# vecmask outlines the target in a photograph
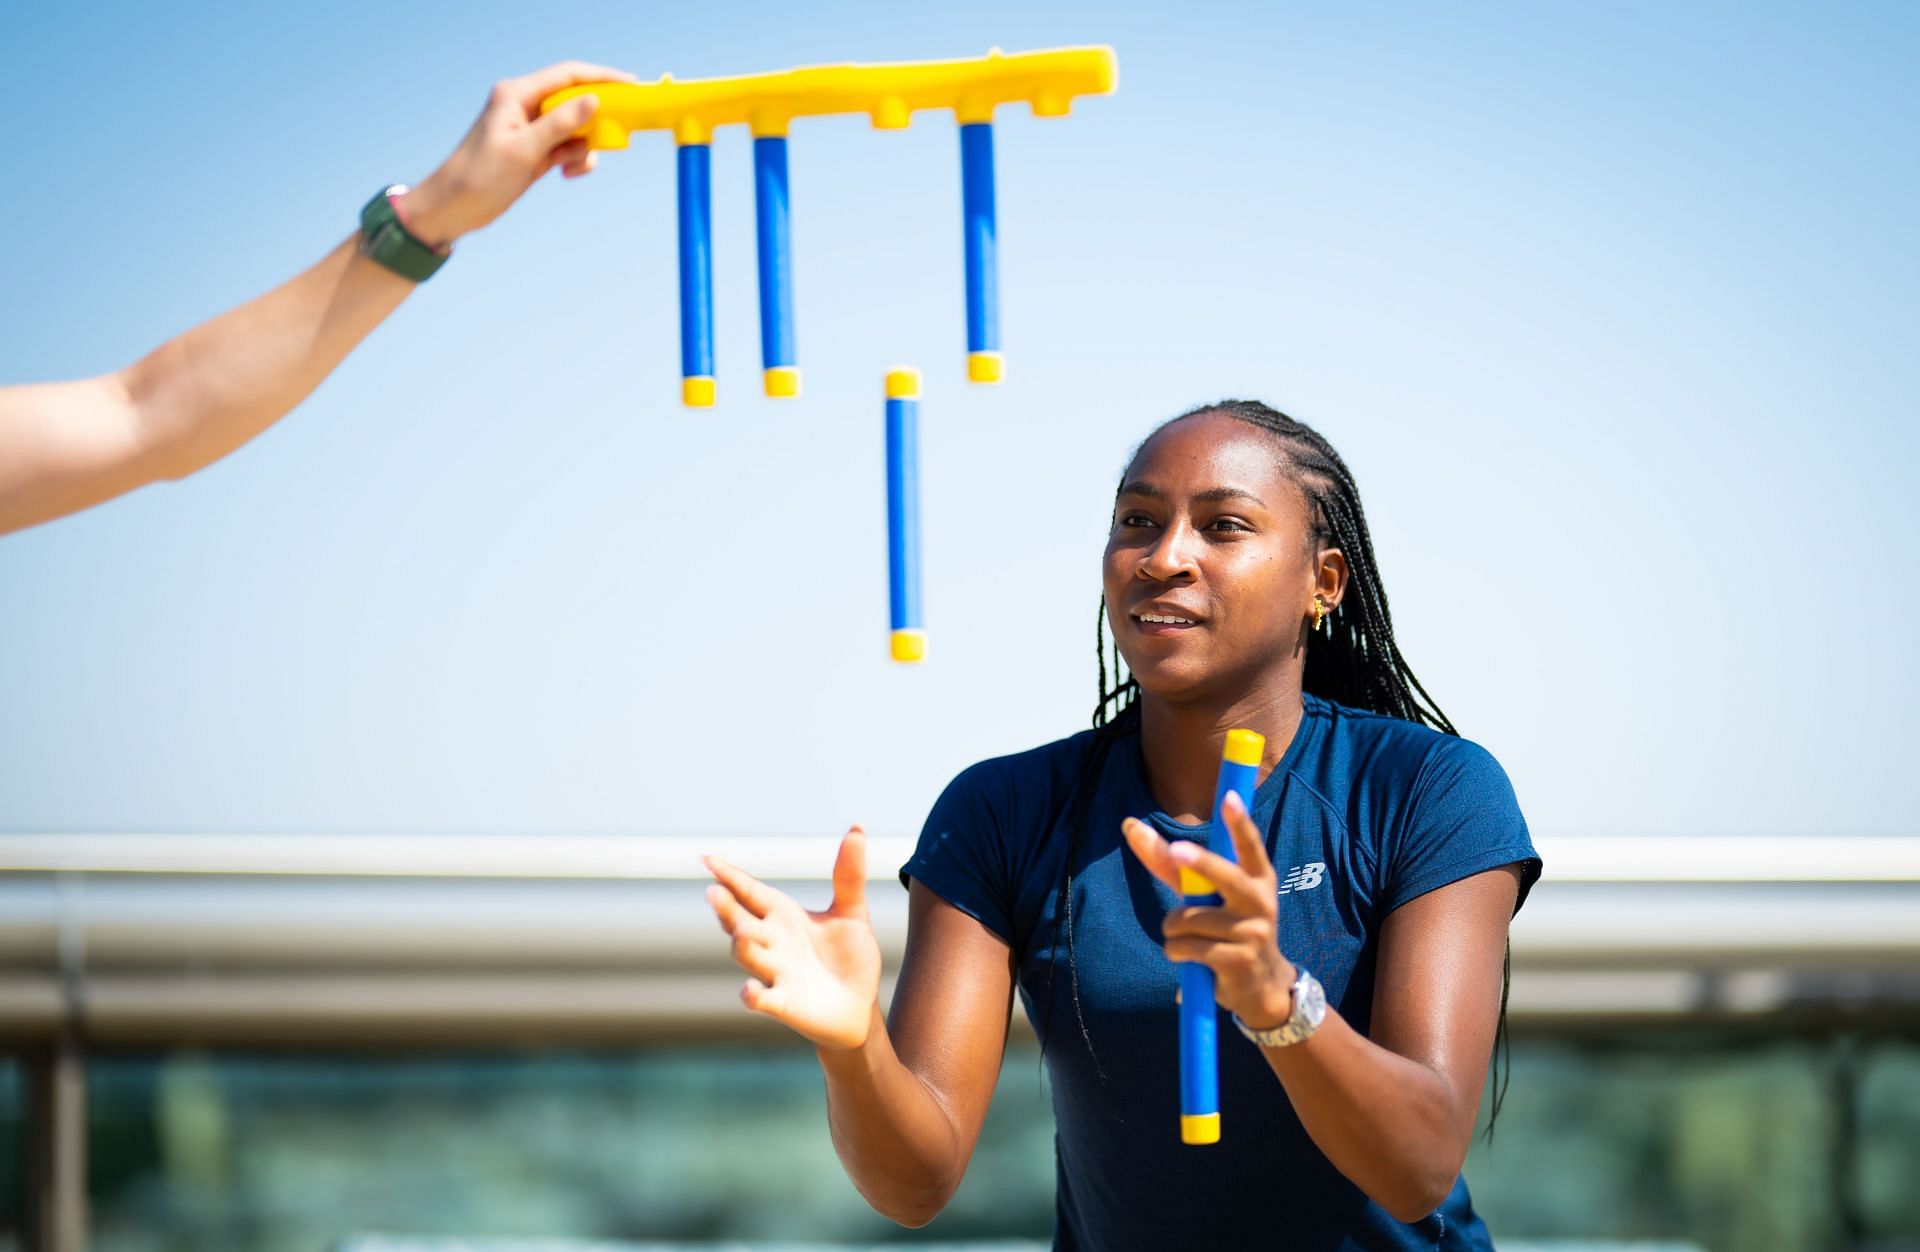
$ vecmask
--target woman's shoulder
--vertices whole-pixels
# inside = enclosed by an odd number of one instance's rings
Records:
[[[1308,712],[1320,720],[1319,750],[1299,765],[1313,788],[1355,833],[1367,832],[1374,847],[1383,848],[1432,823],[1448,824],[1461,814],[1474,814],[1479,821],[1497,817],[1496,826],[1525,827],[1511,780],[1495,756],[1478,742],[1406,719],[1317,700]]]
[[[1324,750],[1354,772],[1411,788],[1434,775],[1505,775],[1493,753],[1476,741],[1397,716],[1346,706],[1318,697],[1306,697],[1307,716],[1321,723]]]
[[[943,899],[975,917],[1012,944],[1025,932],[1019,905],[1024,885],[1032,880],[1054,817],[1070,802],[1074,782],[1090,758],[1097,736],[1089,731],[1023,751],[979,761],[960,772],[947,786],[927,816],[914,855],[902,871],[902,880],[918,879]]]
[[[1070,789],[1092,754],[1099,731],[1089,730],[1014,753],[984,759],[966,767],[950,782],[941,803],[960,799],[998,811],[1010,811],[1015,805],[1039,801],[1046,804],[1057,794]]]

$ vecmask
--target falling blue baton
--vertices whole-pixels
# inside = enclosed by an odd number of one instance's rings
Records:
[[[914,368],[897,368],[886,374],[886,445],[891,657],[898,662],[919,662],[925,660],[926,646],[922,601],[918,454],[920,375]]]

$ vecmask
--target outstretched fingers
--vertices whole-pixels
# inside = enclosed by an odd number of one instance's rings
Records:
[[[835,915],[864,917],[866,912],[867,866],[865,830],[856,823],[848,829],[839,848],[832,874],[833,900],[829,911]]]
[[[745,980],[740,993],[740,1000],[749,1010],[778,1018],[785,1010],[785,1001],[778,988],[756,976]]]
[[[1271,860],[1266,850],[1264,836],[1237,792],[1230,791],[1223,804],[1221,814],[1228,828],[1239,863],[1250,878],[1271,880],[1275,877]]]
[[[1272,893],[1273,871],[1260,832],[1235,793],[1230,793],[1222,812],[1241,863],[1236,863],[1190,840],[1168,841],[1140,819],[1128,818],[1123,822],[1123,834],[1131,851],[1155,877],[1176,891],[1182,891],[1182,868],[1194,871],[1209,881],[1228,906],[1239,912],[1258,912]]]
[[[752,975],[770,984],[775,981],[778,973],[773,946],[774,936],[767,922],[749,914],[726,888],[715,885],[708,888],[706,896],[724,931],[731,937],[730,956],[735,963]]]
[[[1270,875],[1256,878],[1240,865],[1189,841],[1179,841],[1170,846],[1169,855],[1178,866],[1196,872],[1209,881],[1227,908],[1239,913],[1254,914],[1272,911],[1275,902],[1270,888],[1262,890],[1262,881],[1270,881]]]
[[[1179,867],[1170,854],[1170,844],[1149,825],[1139,819],[1130,817],[1123,820],[1123,835],[1130,850],[1153,876],[1177,891],[1180,887]]]
[[[760,942],[765,938],[764,922],[750,914],[731,891],[717,883],[706,888],[706,899],[714,911],[723,931],[731,937],[743,937]]]
[[[764,919],[784,898],[783,894],[718,856],[709,855],[702,858],[702,862],[718,883],[734,896],[749,914]]]

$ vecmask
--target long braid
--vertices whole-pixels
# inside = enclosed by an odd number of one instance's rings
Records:
[[[1138,695],[1138,682],[1129,675],[1123,680],[1121,676],[1121,664],[1116,641],[1109,642],[1107,628],[1107,603],[1103,592],[1100,600],[1096,623],[1096,655],[1099,668],[1098,700],[1092,715],[1092,724],[1096,729],[1104,727],[1131,708]],[[1108,648],[1112,649],[1113,688],[1108,687]]]
[[[1077,1024],[1099,1079],[1105,1080],[1084,1014],[1077,976],[1077,951],[1074,934],[1074,867],[1078,857],[1091,806],[1109,752],[1117,740],[1137,727],[1137,717],[1127,717],[1133,706],[1129,705],[1111,721],[1102,719],[1095,729],[1094,740],[1070,796],[1066,818],[1067,838],[1064,867],[1055,903],[1055,915],[1065,934],[1069,973],[1069,989]],[[1049,961],[1043,998],[1041,1035],[1043,1055],[1052,1019],[1054,976],[1058,961]]]
[[[1084,1015],[1077,979],[1077,952],[1074,927],[1074,874],[1086,824],[1086,815],[1099,780],[1098,776],[1113,742],[1133,729],[1138,717],[1128,718],[1134,710],[1139,687],[1131,675],[1122,680],[1117,644],[1112,645],[1113,689],[1108,689],[1108,644],[1106,628],[1106,600],[1102,594],[1096,624],[1096,648],[1100,698],[1091,717],[1096,737],[1069,801],[1067,842],[1064,867],[1055,903],[1055,914],[1065,934],[1069,975],[1069,989],[1079,1029],[1099,1077],[1105,1079]],[[1051,1022],[1055,962],[1049,963],[1044,994],[1042,1048]]]

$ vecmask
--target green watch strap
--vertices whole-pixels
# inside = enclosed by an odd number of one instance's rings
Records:
[[[404,185],[382,189],[362,209],[359,248],[361,253],[399,276],[416,283],[423,282],[437,272],[451,252],[434,250],[407,232],[391,202],[391,196],[405,191]]]

